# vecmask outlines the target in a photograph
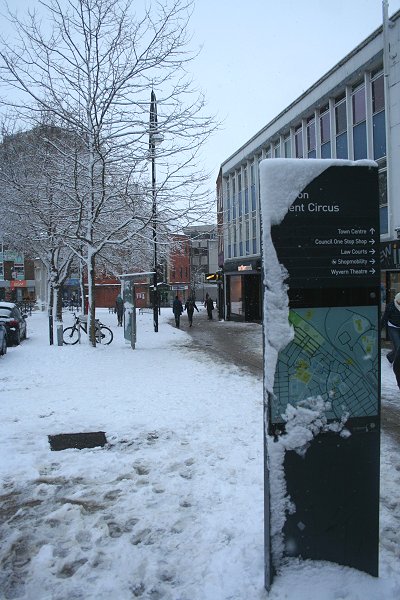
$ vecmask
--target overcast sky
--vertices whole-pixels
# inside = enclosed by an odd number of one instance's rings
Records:
[[[199,85],[207,94],[210,112],[218,112],[219,118],[224,121],[221,129],[210,142],[206,151],[207,166],[213,173],[212,178],[215,183],[220,164],[322,76],[382,23],[382,0],[197,0],[194,14],[191,23],[194,33],[194,47],[202,46],[202,51],[196,62],[194,75]],[[400,9],[400,0],[389,0],[389,16]]]
[[[382,0],[196,0],[190,27],[193,37],[191,49],[202,50],[191,66],[196,85],[205,92],[208,102],[208,112],[215,114],[222,123],[221,128],[208,143],[204,151],[205,169],[211,172],[210,187],[214,188],[220,164],[322,76],[382,23]],[[36,0],[8,0],[9,5],[22,13],[26,7],[36,5]],[[389,0],[389,16],[400,9],[400,0]],[[4,20],[0,30],[4,30]],[[146,0],[133,0],[140,3]]]

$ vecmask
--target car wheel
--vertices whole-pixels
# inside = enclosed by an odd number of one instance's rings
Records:
[[[6,354],[7,348],[7,346],[4,340],[3,344],[0,354],[1,356],[2,354],[2,356]]]
[[[14,343],[16,346],[20,345],[21,339],[20,335],[20,331],[18,330],[16,334],[14,339]]]

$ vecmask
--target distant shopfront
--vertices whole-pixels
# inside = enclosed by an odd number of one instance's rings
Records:
[[[392,300],[397,293],[400,292],[400,239],[385,242],[381,242],[380,247],[381,286],[381,293],[382,311],[386,303]]]
[[[261,262],[260,258],[255,260],[237,261],[229,261],[225,262],[224,268],[226,299],[226,316],[227,320],[231,320],[251,322],[261,322],[262,309]]]

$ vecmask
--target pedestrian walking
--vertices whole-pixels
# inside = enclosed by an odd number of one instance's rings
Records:
[[[118,295],[115,304],[115,311],[117,315],[118,325],[118,326],[122,326],[123,324],[124,304],[123,298],[119,293]]]
[[[186,301],[185,305],[185,309],[187,312],[189,322],[189,326],[192,327],[194,310],[199,311],[195,303],[195,302],[194,298],[190,298]]]
[[[180,326],[180,317],[183,312],[183,307],[182,303],[177,295],[174,300],[172,309],[174,314],[176,327],[179,328]]]
[[[387,355],[387,359],[392,364],[394,373],[396,377],[397,383],[400,389],[400,293],[397,293],[394,299],[387,304],[381,320],[381,328],[387,326],[388,335],[392,344],[392,349]]]
[[[214,304],[212,298],[207,293],[206,297],[205,306],[207,310],[208,318],[210,320],[214,319],[213,318],[213,316],[212,312],[214,309]]]

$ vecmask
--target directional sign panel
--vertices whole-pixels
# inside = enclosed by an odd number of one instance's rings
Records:
[[[289,288],[356,287],[369,287],[378,284],[379,240],[376,194],[370,192],[376,190],[377,180],[375,168],[330,167],[306,187],[292,205],[282,223],[272,228],[272,237],[279,260],[289,272]]]

